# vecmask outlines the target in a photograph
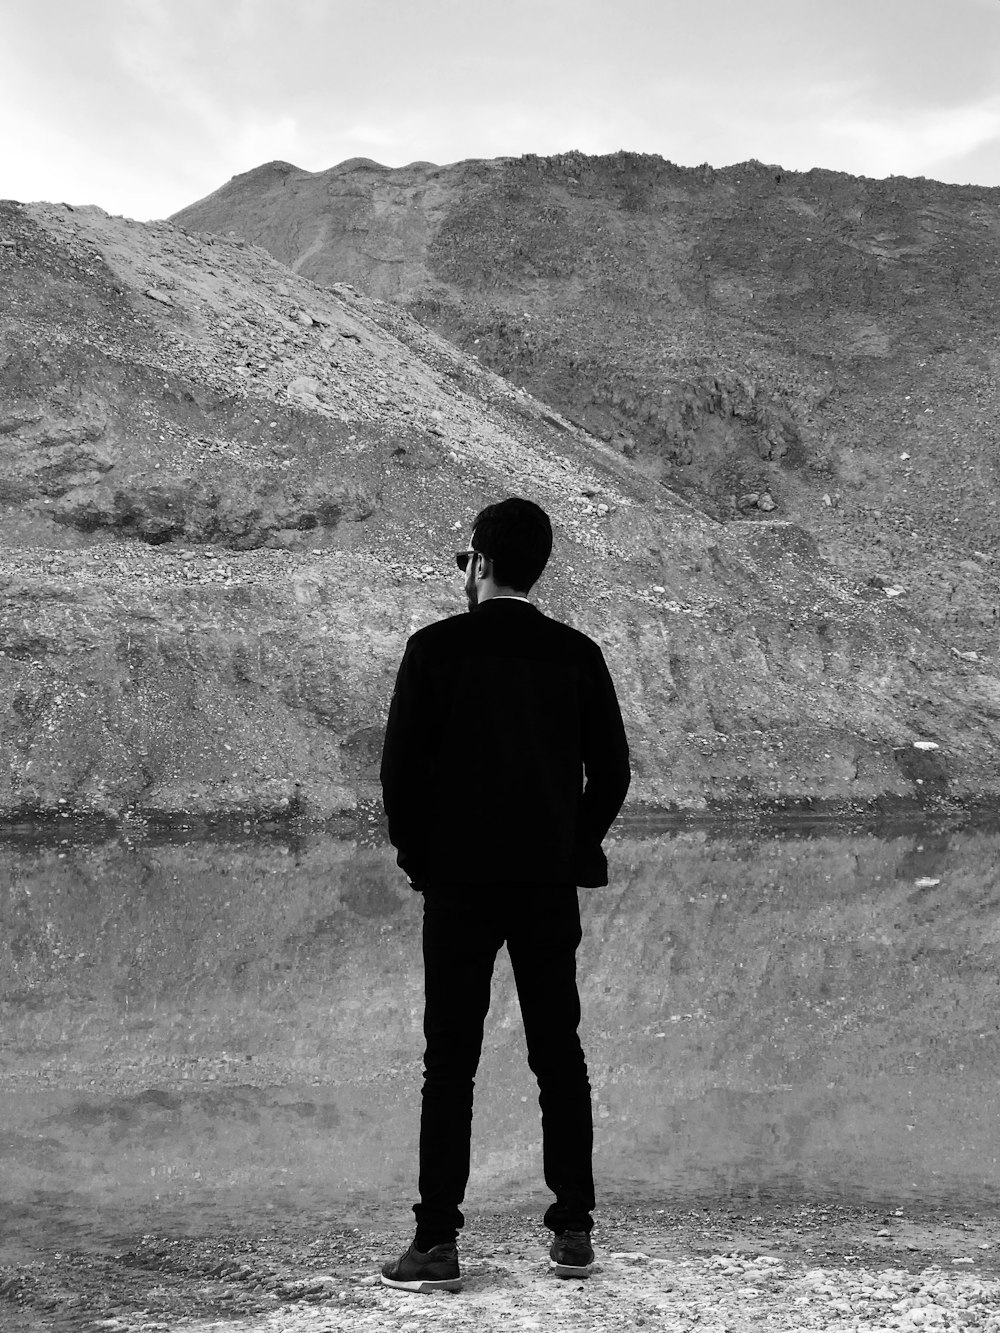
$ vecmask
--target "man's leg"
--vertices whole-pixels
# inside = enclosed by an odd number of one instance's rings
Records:
[[[426,1040],[419,1146],[419,1202],[413,1209],[417,1222],[416,1248],[425,1252],[433,1245],[454,1240],[465,1219],[460,1210],[469,1175],[474,1080],[482,1047],[484,1021],[489,1008],[491,976],[503,936],[490,919],[489,904],[483,901],[488,891],[472,886],[459,892],[428,889],[425,894],[423,932],[425,983],[424,1031]]]
[[[545,1213],[544,1224],[555,1232],[591,1230],[594,1193],[592,1166],[593,1137],[590,1082],[578,1032],[581,1011],[576,981],[576,953],[581,937],[578,897],[574,886],[541,886],[522,892],[512,905],[507,940],[525,1028],[529,1064],[538,1081],[542,1121],[544,1178],[556,1200]]]

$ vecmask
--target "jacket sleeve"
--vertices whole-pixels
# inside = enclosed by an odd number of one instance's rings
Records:
[[[600,845],[624,802],[631,780],[628,743],[615,688],[600,647],[596,643],[584,680],[582,729],[585,784],[580,803],[579,828],[582,842]]]
[[[387,815],[389,840],[397,850],[397,863],[412,881],[418,881],[425,872],[427,859],[425,798],[427,793],[433,719],[432,700],[418,649],[410,639],[398,670],[387,722],[380,772],[384,807]]]

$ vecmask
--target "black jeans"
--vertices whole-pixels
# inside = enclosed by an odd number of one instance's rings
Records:
[[[419,1147],[419,1203],[414,1206],[419,1232],[434,1243],[454,1239],[465,1220],[460,1209],[469,1176],[474,1080],[480,1057],[493,968],[499,949],[507,942],[525,1030],[529,1065],[538,1082],[542,1122],[544,1180],[556,1199],[543,1216],[552,1231],[591,1230],[594,1195],[592,1168],[593,1127],[588,1073],[578,1034],[581,1010],[576,982],[576,951],[582,937],[577,890],[571,885],[429,887],[425,893],[423,932],[425,979],[424,1035],[426,1039]]]

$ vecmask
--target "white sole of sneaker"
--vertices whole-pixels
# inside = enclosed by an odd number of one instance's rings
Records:
[[[564,1264],[560,1264],[555,1261],[550,1259],[549,1264],[549,1268],[556,1276],[563,1277],[587,1277],[591,1275],[595,1266],[593,1263],[585,1266],[573,1266]]]
[[[436,1291],[442,1291],[457,1292],[462,1290],[462,1279],[430,1280],[421,1280],[401,1281],[388,1278],[381,1274],[381,1282],[388,1287],[415,1293],[427,1294]]]

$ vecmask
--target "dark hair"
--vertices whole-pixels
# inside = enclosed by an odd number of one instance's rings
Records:
[[[472,547],[492,561],[494,579],[498,585],[527,592],[540,576],[549,558],[552,547],[552,530],[549,518],[543,509],[532,501],[517,497],[511,497],[482,509],[473,523]]]

